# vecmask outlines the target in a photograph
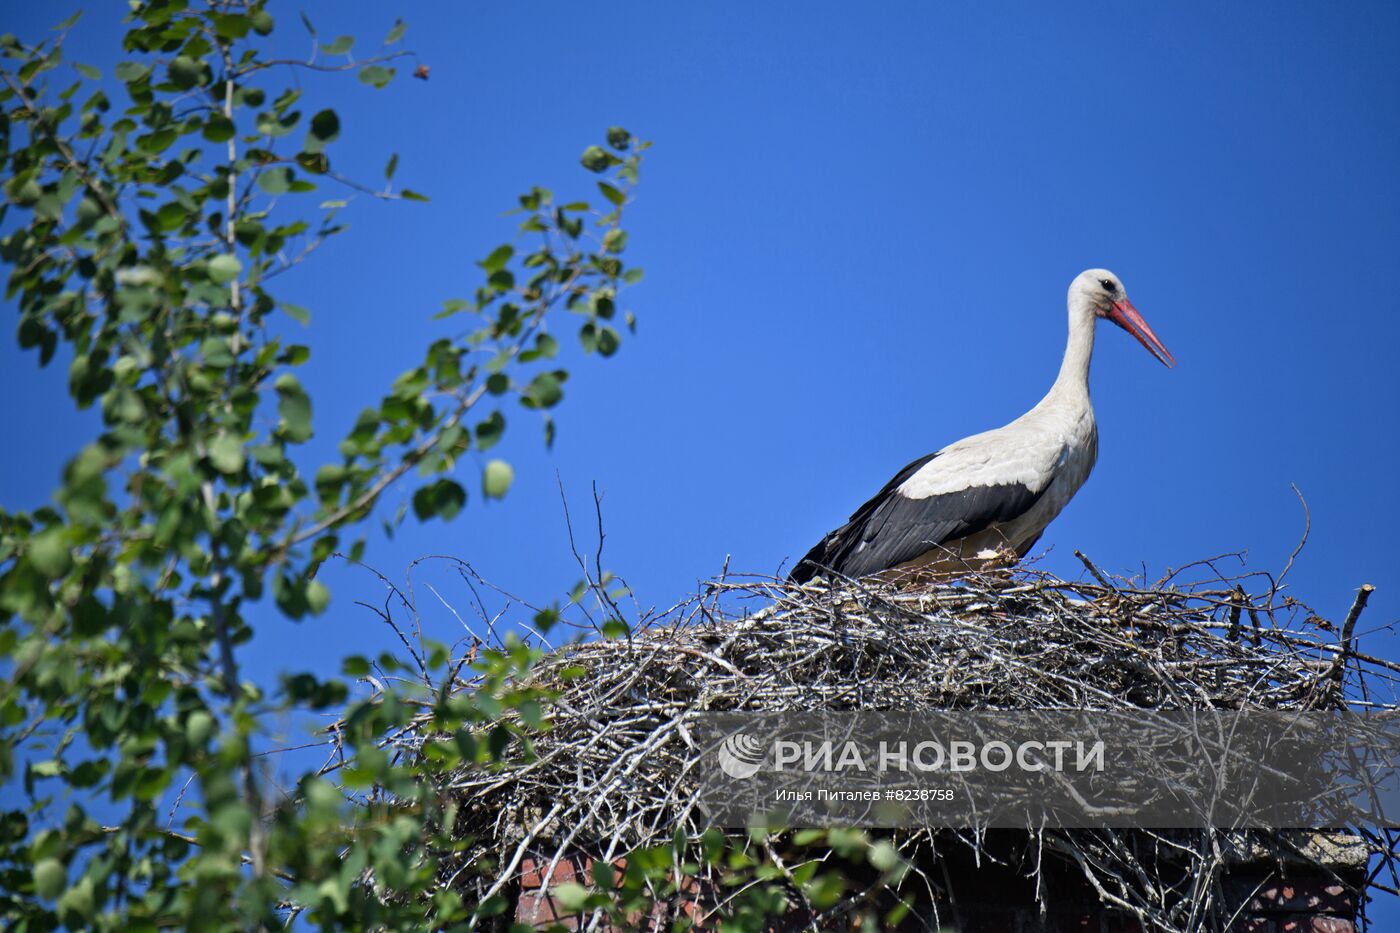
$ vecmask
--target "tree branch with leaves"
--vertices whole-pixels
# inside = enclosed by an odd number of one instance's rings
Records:
[[[0,778],[9,786],[0,832],[0,918],[21,928],[244,927],[281,923],[292,909],[331,925],[398,928],[467,915],[463,905],[421,903],[434,866],[402,857],[423,835],[451,825],[405,772],[372,752],[404,712],[392,697],[359,707],[348,722],[357,775],[393,792],[362,814],[313,769],[285,796],[269,789],[256,760],[272,719],[295,709],[325,709],[346,701],[347,681],[289,671],[277,689],[242,677],[239,654],[252,634],[249,607],[268,600],[289,619],[325,611],[331,594],[315,572],[332,553],[364,554],[367,522],[393,487],[417,481],[410,498],[417,519],[454,518],[474,485],[485,498],[506,495],[513,473],[505,460],[489,459],[478,482],[464,481],[464,458],[493,449],[518,407],[542,416],[547,443],[568,372],[557,364],[560,328],[573,327],[587,352],[611,357],[634,320],[618,308],[619,293],[641,273],[625,265],[623,220],[646,144],[616,127],[581,160],[598,178],[599,203],[560,203],[543,187],[519,197],[519,236],[483,258],[473,297],[446,301],[439,316],[468,326],[427,346],[421,362],[368,402],[331,462],[310,470],[298,449],[313,437],[313,399],[296,375],[312,351],[287,337],[309,312],[278,298],[267,285],[340,230],[338,200],[318,215],[310,198],[328,186],[413,202],[424,196],[392,185],[399,159],[389,158],[382,189],[347,179],[332,167],[341,120],[332,107],[311,107],[290,73],[298,69],[353,73],[369,88],[390,88],[405,27],[397,22],[375,54],[355,60],[350,36],[319,42],[305,61],[269,57],[267,39],[279,26],[264,0],[194,4],[156,1],[132,4],[113,84],[88,65],[64,63],[64,41],[76,18],[43,43],[0,37],[0,158],[5,163],[0,248],[18,318],[18,340],[44,366],[69,358],[68,391],[74,406],[99,410],[102,430],[67,462],[54,503],[28,511],[0,509]],[[187,816],[176,830],[161,818],[182,784],[178,803]],[[501,691],[523,659],[498,658]]]

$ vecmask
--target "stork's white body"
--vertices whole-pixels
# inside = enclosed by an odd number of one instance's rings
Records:
[[[1105,312],[1103,299],[1122,290],[1115,277],[1104,270],[1090,270],[1076,278],[1069,291],[1069,336],[1059,375],[1047,395],[1030,411],[1003,427],[965,438],[907,466],[845,524],[825,537],[795,568],[791,576],[801,582],[826,569],[850,576],[933,567],[954,570],[1010,555],[1023,556],[1086,481],[1097,459],[1098,440],[1088,381],[1097,317],[1107,315],[1129,330],[1168,366],[1170,356],[1123,295]],[[1151,342],[1123,321],[1141,328]]]
[[[1036,408],[1002,428],[969,437],[939,452],[938,456],[897,488],[900,494],[914,501],[964,488],[958,484],[997,486],[1021,485],[1038,498],[1030,508],[1011,519],[993,523],[984,530],[945,542],[916,559],[895,566],[899,569],[908,569],[946,558],[956,562],[994,559],[1008,553],[1023,556],[1086,481],[1097,459],[1098,440],[1092,407],[1086,396],[1082,405],[1067,405],[1057,399]]]

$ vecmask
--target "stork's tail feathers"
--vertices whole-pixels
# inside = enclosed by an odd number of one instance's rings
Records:
[[[809,558],[803,558],[789,573],[787,577],[788,582],[801,585],[810,581],[821,569]]]
[[[807,583],[817,576],[829,571],[829,563],[833,560],[832,546],[834,535],[829,534],[808,552],[794,567],[788,575],[788,581],[799,585]]]

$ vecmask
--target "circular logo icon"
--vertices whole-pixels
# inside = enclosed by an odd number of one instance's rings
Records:
[[[762,768],[766,750],[759,740],[745,733],[735,733],[726,738],[719,747],[718,757],[721,770],[732,778],[741,779],[750,778]]]

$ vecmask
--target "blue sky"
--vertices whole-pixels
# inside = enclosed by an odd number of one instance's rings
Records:
[[[1247,549],[1251,569],[1280,570],[1303,529],[1294,483],[1311,506],[1312,534],[1289,577],[1295,595],[1338,620],[1362,581],[1378,585],[1361,630],[1393,623],[1400,605],[1400,500],[1394,483],[1400,379],[1392,359],[1400,332],[1400,100],[1393,92],[1400,7],[1386,3],[962,4],[338,4],[306,5],[323,36],[353,32],[369,45],[401,14],[430,77],[374,92],[351,80],[306,82],[342,114],[339,168],[375,181],[390,151],[401,153],[398,180],[432,196],[431,204],[352,203],[350,231],[281,285],[285,298],[313,309],[305,380],[317,403],[318,451],[328,452],[359,410],[450,326],[430,319],[444,298],[470,293],[478,259],[515,229],[502,214],[532,184],[587,194],[576,154],[616,123],[655,141],[630,218],[630,256],[648,275],[627,297],[640,329],[614,361],[583,360],[569,382],[552,453],[527,412],[513,418],[506,445],[518,482],[504,503],[473,501],[455,523],[414,526],[370,549],[370,561],[390,575],[423,553],[460,555],[505,587],[547,601],[576,580],[556,488],[559,474],[578,519],[594,481],[604,494],[605,565],[624,574],[645,604],[670,604],[723,566],[765,574],[800,555],[908,461],[962,436],[1007,422],[1036,402],[1055,376],[1065,336],[1064,289],[1084,267],[1110,267],[1181,364],[1169,373],[1120,331],[1102,330],[1091,380],[1101,436],[1096,473],[1042,540],[1048,568],[1078,576],[1077,547],[1111,571],[1160,573],[1200,557]],[[27,508],[47,500],[62,463],[92,431],[92,419],[69,413],[62,366],[42,371],[9,340],[0,345],[1,428],[12,441],[0,454],[4,505]],[[250,650],[255,674],[391,645],[353,601],[376,598],[366,575],[328,567],[336,601],[327,615],[298,625],[269,619]],[[94,5],[71,41],[69,57],[109,65],[118,28],[118,5]],[[12,8],[5,28],[31,36],[65,14],[66,3]],[[281,6],[279,38],[294,55],[306,47],[295,5]],[[1371,652],[1400,658],[1400,643],[1386,629],[1364,636]],[[428,617],[449,638],[455,623],[444,610]],[[450,579],[443,596],[467,598]]]

